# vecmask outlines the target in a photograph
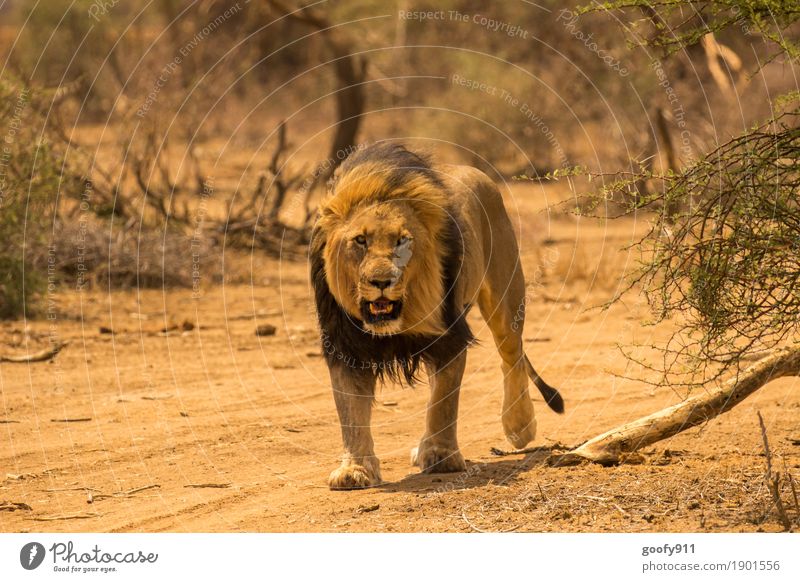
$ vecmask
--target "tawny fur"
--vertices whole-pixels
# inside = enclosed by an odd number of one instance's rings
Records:
[[[349,262],[344,247],[348,242],[346,236],[348,223],[358,218],[374,223],[376,229],[382,228],[391,219],[419,223],[414,240],[413,260],[406,268],[405,279],[414,282],[414,293],[407,296],[404,308],[403,327],[395,332],[439,335],[445,332],[440,315],[440,306],[443,295],[442,280],[442,259],[444,250],[437,240],[448,218],[446,194],[423,177],[414,177],[400,190],[387,190],[385,178],[386,170],[379,164],[367,164],[358,168],[342,177],[335,190],[322,204],[317,228],[327,242],[324,255],[329,285],[338,302],[354,317],[361,317],[355,291],[358,281],[356,266]],[[372,215],[377,212],[384,215],[377,219]]]
[[[349,489],[370,486],[381,482],[379,460],[375,457],[369,424],[376,380],[382,373],[359,364],[374,361],[371,353],[347,353],[347,343],[336,343],[343,324],[327,321],[333,308],[347,313],[348,323],[375,338],[375,352],[390,346],[423,345],[461,341],[462,348],[455,351],[422,348],[421,359],[427,367],[431,389],[425,432],[411,459],[425,472],[462,471],[466,465],[457,445],[458,395],[465,366],[469,332],[464,319],[471,306],[476,303],[494,338],[502,363],[504,382],[502,422],[506,436],[514,446],[523,447],[535,437],[536,423],[527,384],[530,376],[556,411],[564,410],[560,395],[540,379],[524,354],[522,336],[525,307],[525,287],[513,228],[496,185],[482,172],[466,166],[433,165],[402,148],[377,146],[350,164],[345,163],[335,178],[329,197],[323,201],[312,239],[312,272],[318,269],[314,284],[323,335],[335,349],[326,353],[345,446],[344,462],[328,479],[332,489]],[[382,298],[403,302],[398,320],[374,325],[362,320],[362,300],[374,301]],[[373,352],[368,339],[357,344],[362,352]],[[374,280],[392,281],[388,289],[375,288]],[[400,246],[408,255],[398,260]]]

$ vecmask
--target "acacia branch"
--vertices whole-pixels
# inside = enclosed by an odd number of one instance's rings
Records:
[[[800,375],[800,347],[779,351],[763,359],[724,383],[721,387],[634,421],[612,429],[590,440],[565,454],[555,454],[548,459],[548,463],[555,465],[572,465],[587,460],[604,465],[618,464],[625,455],[704,423],[728,411],[767,383],[779,377]]]

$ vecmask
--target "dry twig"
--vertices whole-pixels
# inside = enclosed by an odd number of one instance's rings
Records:
[[[784,528],[784,531],[791,531],[792,527],[792,523],[788,516],[780,494],[780,490],[781,478],[780,473],[773,472],[772,461],[772,456],[768,440],[766,428],[761,412],[757,412],[762,436],[766,460],[766,471],[764,476],[764,480],[772,496],[774,504],[777,510],[779,518]]]

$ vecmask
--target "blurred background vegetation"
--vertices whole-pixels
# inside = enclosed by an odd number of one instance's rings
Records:
[[[174,257],[199,252],[203,261],[213,263],[228,246],[303,258],[302,245],[326,180],[350,146],[379,139],[402,138],[447,160],[475,164],[498,180],[524,174],[537,180],[556,170],[579,166],[600,174],[622,171],[638,173],[632,187],[642,196],[658,187],[649,172],[676,172],[771,115],[774,97],[797,89],[794,56],[769,33],[791,30],[793,20],[771,28],[752,25],[766,12],[713,3],[673,3],[685,12],[662,15],[645,3],[622,3],[581,15],[574,3],[458,0],[329,1],[304,9],[289,1],[159,0],[143,4],[110,0],[50,0],[36,3],[8,0],[0,8],[1,91],[0,140],[7,139],[20,92],[29,92],[21,128],[13,133],[3,168],[15,179],[4,184],[0,233],[0,316],[19,314],[26,300],[43,293],[49,259],[63,284],[144,285],[191,285],[188,263]],[[687,22],[693,32],[672,44],[666,31]],[[708,6],[723,16],[738,9],[739,20],[709,20]]]

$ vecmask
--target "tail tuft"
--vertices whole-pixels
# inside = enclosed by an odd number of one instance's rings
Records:
[[[565,409],[563,399],[557,389],[550,386],[538,375],[527,356],[524,356],[526,368],[528,375],[539,390],[548,406],[557,413],[562,414]]]

